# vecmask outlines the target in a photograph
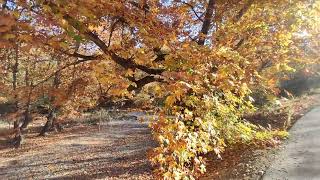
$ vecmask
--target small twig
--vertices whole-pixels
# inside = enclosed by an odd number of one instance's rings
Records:
[[[193,12],[198,19],[199,21],[203,22],[203,18],[202,20],[201,16],[203,16],[203,14],[200,16],[198,14],[195,10],[193,5],[190,4],[186,2],[182,1],[180,2],[190,7]]]

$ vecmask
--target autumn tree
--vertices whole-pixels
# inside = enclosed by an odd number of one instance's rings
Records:
[[[285,132],[277,131],[271,132],[251,124],[241,118],[243,114],[254,110],[252,92],[258,89],[267,94],[277,94],[279,80],[295,70],[293,67],[299,67],[308,63],[318,63],[319,11],[320,1],[276,0],[232,0],[224,1],[220,0],[198,1],[190,0],[160,1],[151,0],[137,1],[111,1],[85,0],[56,1],[52,0],[33,0],[27,1],[19,0],[17,1],[4,1],[4,7],[8,7],[8,12],[13,11],[11,7],[19,7],[27,12],[23,17],[33,17],[29,24],[36,36],[42,36],[36,41],[69,58],[59,60],[55,67],[55,71],[48,73],[40,83],[52,80],[54,89],[61,89],[52,95],[50,101],[54,102],[57,97],[66,100],[66,94],[60,92],[72,92],[76,89],[91,91],[99,87],[100,95],[107,91],[118,96],[132,97],[146,85],[152,82],[158,82],[154,88],[166,93],[161,93],[166,99],[158,120],[151,124],[154,136],[160,145],[149,154],[151,162],[159,166],[156,171],[159,177],[170,179],[193,179],[205,171],[205,154],[212,152],[219,157],[225,148],[241,144],[262,144],[284,136]],[[67,77],[72,71],[72,66],[85,68],[84,77],[74,81]],[[5,17],[8,30],[16,23]],[[55,79],[60,79],[64,73],[64,83],[54,83]],[[88,86],[73,87],[85,81]],[[83,97],[88,97],[90,93],[79,93]],[[70,102],[78,97],[72,96]],[[89,82],[94,82],[92,87]]]
[[[86,86],[85,81],[89,81],[91,73],[84,74],[83,72],[91,70],[89,66],[76,66],[87,60],[78,60],[72,56],[68,55],[61,49],[55,50],[56,45],[46,40],[47,33],[51,32],[44,29],[37,31],[38,28],[42,28],[41,24],[34,23],[30,29],[30,19],[37,18],[32,12],[25,11],[24,7],[13,5],[15,4],[7,5],[11,2],[6,1],[1,12],[1,23],[4,28],[1,34],[1,76],[1,81],[2,93],[6,96],[8,100],[14,104],[14,112],[7,116],[15,122],[15,129],[25,129],[32,120],[32,111],[38,111],[36,106],[41,102],[43,106],[47,106],[48,120],[40,134],[44,135],[46,131],[60,125],[55,121],[57,112],[64,116],[68,111],[65,110],[71,107],[69,100],[74,97],[79,87]],[[84,104],[83,99],[76,103],[71,103],[73,108],[77,108],[77,104]],[[61,37],[56,37],[56,44],[64,44]],[[96,91],[90,90],[90,93],[81,93],[86,97]],[[86,108],[95,105],[92,101],[87,103]],[[82,72],[82,76],[75,76],[78,72]],[[94,82],[91,87],[97,87]]]

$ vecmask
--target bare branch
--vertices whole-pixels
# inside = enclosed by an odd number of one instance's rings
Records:
[[[186,2],[182,1],[181,3],[182,3],[190,7],[193,12],[198,19],[199,21],[204,22],[202,18],[200,17],[203,15],[199,16],[198,14],[195,10],[193,5],[190,4]]]
[[[122,22],[122,18],[118,18],[111,26],[109,38],[107,47],[110,47],[111,43],[112,35],[113,37],[113,32],[115,31],[116,25],[120,22]]]

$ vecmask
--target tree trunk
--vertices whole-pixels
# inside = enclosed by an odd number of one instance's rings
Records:
[[[24,114],[24,118],[23,123],[21,127],[21,129],[23,129],[27,128],[27,127],[32,120],[32,118],[30,112],[32,90],[32,81],[30,85],[29,78],[29,72],[27,68],[26,70],[25,79],[25,83],[26,87],[29,87],[28,98],[27,97],[26,108]]]
[[[55,118],[54,118],[52,122],[52,126],[51,127],[54,131],[59,132],[60,132],[64,129],[63,128],[59,122],[56,121],[59,119]]]
[[[18,99],[16,90],[17,88],[17,79],[19,63],[19,53],[18,44],[16,44],[15,47],[15,61],[12,67],[12,89],[14,93],[14,104],[15,112],[19,111],[18,110],[18,102],[17,97]],[[16,120],[14,123],[14,128],[17,128],[18,127],[20,123],[19,120]]]
[[[50,111],[47,117],[47,121],[43,128],[42,129],[39,135],[40,136],[45,136],[47,132],[51,131],[49,130],[52,129],[54,118],[55,120],[56,113],[55,115],[55,111],[54,109]]]
[[[13,140],[13,144],[15,148],[19,148],[21,146],[23,138],[20,128],[17,128],[17,132]]]
[[[19,128],[19,124],[20,124],[19,120],[15,120],[17,121],[14,121],[14,128],[13,126],[14,129]]]
[[[27,127],[30,123],[32,121],[32,117],[30,113],[30,109],[28,108],[27,108],[24,113],[24,117],[23,122],[21,126],[21,130],[22,129],[28,128]]]

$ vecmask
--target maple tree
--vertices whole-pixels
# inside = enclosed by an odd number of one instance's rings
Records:
[[[158,96],[166,99],[158,119],[150,125],[159,144],[149,155],[151,161],[158,166],[157,173],[162,178],[192,179],[205,172],[205,154],[213,152],[219,157],[224,149],[235,144],[256,144],[273,141],[274,138],[286,136],[284,132],[278,131],[270,132],[247,122],[241,118],[243,114],[255,110],[251,93],[259,90],[266,94],[277,94],[279,80],[286,78],[288,74],[311,63],[319,63],[319,1],[278,0],[265,0],[261,1],[249,0],[185,0],[165,1],[147,0],[141,1],[119,0],[114,1],[84,0],[56,1],[51,0],[9,1],[4,0],[2,4],[0,26],[2,54],[7,57],[7,62],[13,64],[10,78],[13,82],[10,86],[4,81],[1,86],[8,88],[15,102],[25,104],[25,112],[28,112],[31,104],[40,99],[41,94],[46,96],[50,109],[48,120],[43,133],[52,125],[57,113],[68,114],[73,109],[82,109],[92,107],[109,94],[115,97],[131,98],[141,91],[146,84],[155,83],[152,87]],[[24,58],[14,59],[13,52]],[[21,71],[26,76],[22,80]]]

